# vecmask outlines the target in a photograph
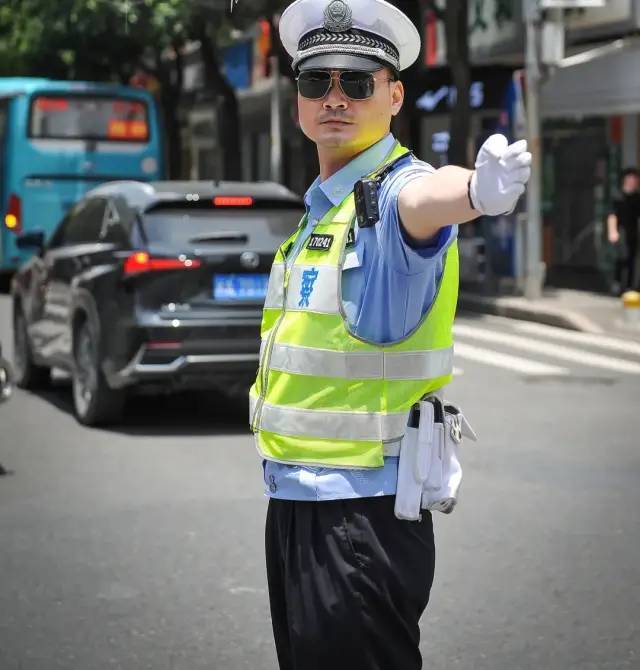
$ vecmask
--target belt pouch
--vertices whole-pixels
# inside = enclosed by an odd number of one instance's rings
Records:
[[[452,512],[457,502],[457,498],[462,478],[462,470],[459,458],[459,448],[461,439],[460,428],[460,419],[447,407],[444,414],[444,424],[436,424],[438,431],[436,442],[439,448],[434,448],[434,459],[432,463],[432,468],[437,469],[438,475],[431,476],[431,471],[423,493],[422,507],[434,511],[440,511],[447,514]],[[435,453],[438,457],[436,460]]]
[[[415,521],[421,518],[420,513],[424,483],[428,475],[430,442],[432,441],[433,431],[426,428],[422,429],[423,424],[433,426],[433,406],[426,402],[427,407],[423,410],[420,402],[420,410],[415,405],[410,414],[408,425],[402,440],[398,468],[398,478],[395,503],[395,514],[398,519]],[[419,423],[417,419],[419,411]]]

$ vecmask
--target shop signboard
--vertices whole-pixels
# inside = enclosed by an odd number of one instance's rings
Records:
[[[251,79],[254,61],[253,52],[253,42],[249,40],[240,41],[223,49],[223,70],[226,77],[230,84],[237,90],[248,89],[251,85]]]
[[[472,62],[479,64],[490,60],[494,57],[508,54],[521,53],[524,40],[524,28],[521,3],[510,0],[473,0],[469,5],[469,48]],[[430,67],[446,66],[446,39],[443,21],[436,20],[433,12],[427,10],[425,24],[425,64]],[[445,7],[445,0],[436,0],[436,7],[444,13]]]
[[[499,110],[505,107],[511,84],[512,68],[497,67],[471,67],[470,104],[473,110]],[[429,71],[420,76],[418,86],[421,91],[416,100],[416,108],[424,114],[448,114],[455,105],[457,98],[457,91],[452,82],[449,70],[443,68]]]

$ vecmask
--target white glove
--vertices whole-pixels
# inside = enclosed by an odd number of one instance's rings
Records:
[[[525,185],[530,178],[532,157],[527,150],[527,140],[521,140],[510,145],[504,135],[494,134],[487,139],[480,149],[475,164],[476,169],[472,174],[469,193],[474,209],[485,215],[493,216],[513,212],[518,200],[525,190]]]

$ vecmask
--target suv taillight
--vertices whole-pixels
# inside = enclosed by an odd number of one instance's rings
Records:
[[[21,208],[21,200],[16,194],[10,194],[8,204],[8,208],[4,218],[4,224],[6,228],[16,234],[20,234],[22,231]]]
[[[182,256],[175,258],[153,257],[149,253],[142,251],[138,251],[133,253],[127,257],[124,263],[124,271],[125,275],[132,275],[142,273],[157,271],[180,270],[195,269],[201,267],[201,261],[196,259],[192,259]]]
[[[254,203],[253,197],[247,196],[217,196],[213,198],[213,203],[215,207],[253,207]]]

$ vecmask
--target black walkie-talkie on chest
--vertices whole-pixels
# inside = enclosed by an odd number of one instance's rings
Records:
[[[387,165],[380,171],[371,176],[360,180],[355,184],[354,191],[355,204],[357,221],[360,228],[365,228],[375,226],[379,220],[380,216],[378,198],[378,193],[380,186],[386,177],[391,173],[398,163],[412,154],[409,150]]]

